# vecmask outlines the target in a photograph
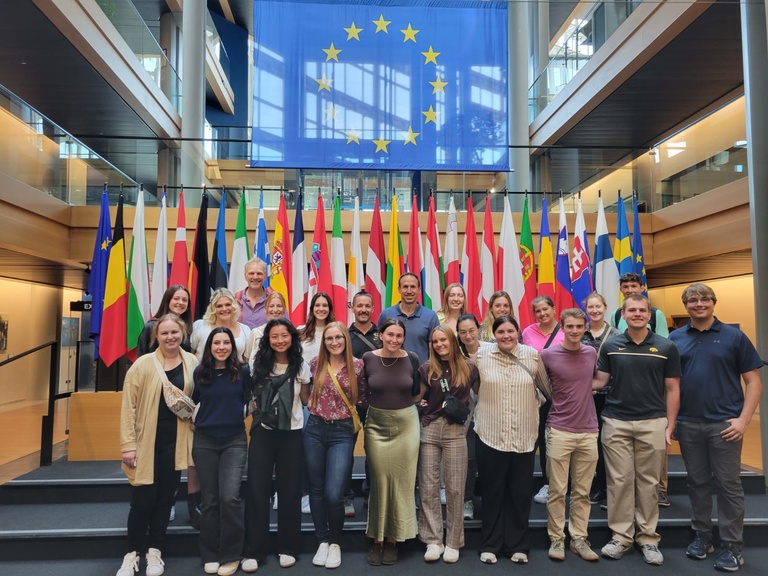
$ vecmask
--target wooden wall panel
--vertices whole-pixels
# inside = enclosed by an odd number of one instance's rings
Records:
[[[69,461],[116,460],[121,460],[120,441],[120,411],[122,392],[78,392],[71,395],[69,434],[69,446],[68,457]]]

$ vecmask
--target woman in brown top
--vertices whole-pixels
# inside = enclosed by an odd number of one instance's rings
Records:
[[[397,562],[397,543],[416,537],[417,531],[414,493],[419,445],[419,422],[415,401],[419,394],[417,359],[402,348],[405,337],[405,327],[401,320],[391,319],[384,322],[379,328],[383,348],[363,354],[364,369],[370,395],[365,431],[365,447],[371,474],[371,486],[369,499],[367,533],[374,543],[368,554],[368,563],[372,565],[393,564]]]

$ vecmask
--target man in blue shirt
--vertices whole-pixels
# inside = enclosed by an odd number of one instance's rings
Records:
[[[685,552],[690,558],[702,560],[712,551],[712,491],[717,495],[718,530],[721,542],[721,550],[715,561],[716,570],[736,572],[742,564],[744,504],[744,494],[740,478],[742,445],[744,434],[759,402],[762,386],[758,370],[764,364],[751,342],[740,330],[722,323],[713,314],[717,300],[714,291],[706,284],[692,284],[683,291],[682,300],[690,317],[689,324],[672,332],[669,337],[679,348],[682,366],[680,407],[677,425],[677,435],[687,471],[687,482],[692,511],[692,526],[696,536]],[[742,378],[745,384],[744,391],[741,385]]]
[[[385,321],[391,318],[397,318],[405,324],[406,330],[404,349],[415,353],[419,359],[420,364],[429,359],[429,345],[431,332],[439,323],[436,313],[430,309],[426,308],[419,303],[418,299],[421,294],[420,278],[414,273],[406,272],[398,279],[398,289],[401,299],[400,303],[385,309],[380,314],[377,324],[381,326]]]

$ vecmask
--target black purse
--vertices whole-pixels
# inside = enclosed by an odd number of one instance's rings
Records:
[[[450,421],[456,424],[464,425],[469,415],[470,411],[469,406],[458,399],[449,392],[449,386],[446,379],[444,377],[440,382],[442,391],[444,396],[444,401],[441,407],[442,411]]]

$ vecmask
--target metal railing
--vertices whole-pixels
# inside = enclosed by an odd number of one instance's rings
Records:
[[[49,377],[48,412],[42,418],[41,433],[40,466],[46,466],[52,464],[55,402],[60,399],[69,398],[72,392],[56,393],[58,378],[59,352],[59,343],[56,341],[49,341],[5,360],[0,363],[0,368],[24,357],[49,347],[51,348],[50,358]]]

